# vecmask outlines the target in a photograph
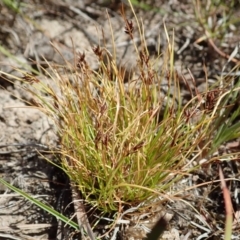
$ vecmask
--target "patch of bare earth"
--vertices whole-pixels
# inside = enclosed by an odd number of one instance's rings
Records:
[[[134,49],[128,37],[124,32],[124,22],[119,13],[121,6],[120,1],[93,1],[89,0],[77,1],[72,0],[60,1],[51,0],[45,1],[26,1],[21,1],[23,14],[18,14],[7,8],[0,1],[0,37],[1,45],[21,62],[27,64],[40,71],[42,67],[47,67],[44,59],[52,63],[65,64],[63,57],[70,62],[74,63],[74,53],[85,53],[87,60],[94,70],[98,67],[92,53],[92,47],[104,42],[111,52],[111,36],[108,17],[111,21],[119,64],[126,68],[129,73],[134,67]],[[15,83],[10,84],[0,75],[0,83],[3,88],[0,89],[0,177],[69,217],[75,215],[71,197],[72,191],[65,175],[46,161],[39,153],[43,153],[57,146],[57,138],[54,133],[54,125],[38,110],[30,108],[17,98],[29,99],[25,92],[16,88]],[[179,190],[179,194],[173,200],[147,208],[141,214],[126,212],[119,224],[110,232],[109,221],[105,219],[99,222],[94,230],[95,236],[105,235],[104,239],[125,239],[132,240],[143,239],[159,218],[165,216],[168,222],[168,227],[161,239],[223,239],[225,215],[223,198],[218,176],[217,164],[204,164],[202,169],[190,175],[181,181],[173,190]],[[148,49],[152,56],[156,55],[159,45],[163,50],[167,45],[164,23],[172,37],[174,28],[175,50],[175,60],[180,79],[184,79],[192,86],[193,78],[199,91],[205,91],[206,75],[209,84],[214,83],[228,61],[226,55],[230,55],[239,41],[239,26],[232,24],[221,40],[213,43],[206,38],[204,30],[196,20],[192,1],[157,1],[153,4],[159,11],[149,11],[137,10],[137,14],[143,21]],[[79,234],[48,214],[4,187],[0,185],[0,239],[79,239]],[[227,182],[230,190],[236,217],[234,222],[233,235],[236,239],[240,239],[239,226],[240,196],[239,173],[239,158],[234,160],[221,163],[226,178],[232,178]],[[0,53],[1,70],[12,74],[19,75],[12,66],[22,66],[6,54]],[[240,151],[239,142],[229,143],[219,149],[220,153]],[[95,212],[90,212],[89,219],[92,227],[98,220]],[[192,97],[182,83],[183,96],[187,101]],[[226,67],[226,71],[240,63],[236,61],[230,61]],[[128,9],[125,14],[135,24],[133,16]],[[52,48],[52,44],[61,52],[62,56]],[[222,18],[221,9],[215,16]],[[134,42],[140,43],[137,33]],[[233,14],[239,15],[237,9]],[[48,155],[52,160],[56,157]],[[191,188],[198,184],[199,188]],[[238,53],[235,58],[239,57]]]

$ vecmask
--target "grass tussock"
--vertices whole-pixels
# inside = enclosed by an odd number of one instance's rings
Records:
[[[211,155],[222,143],[239,137],[240,124],[236,122],[240,109],[236,105],[238,100],[239,82],[233,86],[231,77],[225,79],[221,78],[216,86],[206,89],[206,93],[198,93],[196,89],[192,100],[183,106],[178,72],[174,68],[174,45],[168,36],[167,30],[168,47],[162,51],[157,58],[151,59],[146,48],[143,28],[136,17],[137,26],[125,18],[125,31],[132,40],[134,33],[133,29],[137,28],[141,39],[141,47],[135,46],[137,59],[134,73],[126,79],[125,71],[118,65],[116,60],[103,45],[92,47],[93,53],[98,61],[99,67],[97,71],[92,70],[85,58],[84,54],[76,54],[75,64],[69,68],[69,62],[64,66],[54,66],[49,64],[49,71],[44,70],[46,77],[51,80],[45,83],[26,71],[22,79],[17,79],[23,82],[24,89],[32,94],[34,101],[30,105],[38,108],[54,121],[59,140],[61,161],[59,165],[67,174],[73,183],[79,190],[83,196],[85,201],[105,212],[119,211],[126,206],[133,206],[158,196],[169,198],[170,190],[175,182],[185,175],[200,166],[199,161],[204,158],[211,162]],[[162,63],[160,69],[156,67],[158,62]]]

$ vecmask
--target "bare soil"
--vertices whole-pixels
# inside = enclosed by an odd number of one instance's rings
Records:
[[[47,67],[45,60],[55,64],[65,64],[63,58],[74,63],[74,53],[85,53],[87,61],[93,69],[97,69],[97,65],[92,53],[92,47],[104,42],[111,52],[112,39],[109,23],[109,18],[112,25],[119,63],[130,71],[134,65],[133,47],[124,31],[124,22],[120,14],[121,6],[120,1],[64,0],[25,0],[20,2],[22,13],[18,13],[7,7],[0,0],[0,37],[1,49],[7,50],[9,54],[1,50],[0,55],[0,67],[2,71],[19,76],[16,67],[22,68],[25,63],[41,72],[41,67]],[[68,216],[73,216],[74,210],[72,203],[71,190],[67,177],[59,169],[48,163],[40,153],[53,159],[57,157],[50,154],[46,155],[46,151],[57,145],[58,140],[53,131],[54,127],[47,117],[36,109],[30,108],[21,99],[29,100],[29,96],[23,91],[15,87],[15,83],[9,83],[0,74],[0,141],[0,177]],[[142,20],[145,27],[146,40],[149,51],[152,56],[156,56],[159,44],[162,50],[168,45],[164,28],[165,23],[169,33],[175,40],[175,65],[180,74],[191,84],[193,78],[199,91],[204,91],[206,75],[209,83],[215,82],[222,70],[227,71],[236,66],[240,62],[228,61],[226,55],[230,55],[239,42],[240,34],[239,22],[233,23],[223,34],[222,39],[215,39],[216,49],[206,37],[203,27],[197,22],[193,4],[191,0],[177,1],[166,1],[160,0],[153,4],[159,11],[145,11],[137,8],[137,14]],[[168,227],[161,239],[223,239],[225,215],[224,205],[221,188],[218,182],[213,181],[219,179],[217,165],[213,164],[184,179],[177,187],[187,188],[195,184],[212,183],[178,196],[185,201],[176,200],[146,211],[146,217],[133,219],[129,218],[130,222],[126,225],[122,224],[116,238],[133,240],[142,239],[146,234],[146,227],[151,228],[161,215],[165,215],[168,219]],[[0,239],[19,239],[23,240],[38,239],[54,239],[58,240],[73,239],[80,239],[80,234],[16,194],[0,184]],[[236,216],[233,232],[234,239],[240,239],[240,220],[239,216],[240,204],[240,185],[238,181],[233,180],[228,182]],[[238,179],[240,171],[238,158],[232,161],[222,163],[225,178]],[[96,235],[106,234],[105,239],[112,239],[113,233],[107,234],[107,221],[102,221],[96,229]],[[221,152],[240,151],[239,142],[235,141],[222,147]],[[223,9],[219,8],[218,12],[208,12],[212,17],[213,25],[223,17]],[[235,10],[231,14],[239,18],[239,5],[236,0]],[[133,16],[125,5],[127,18],[135,24]],[[190,97],[188,91],[183,87],[183,95],[187,101]],[[95,217],[90,217],[91,224],[97,221]],[[192,204],[198,213],[192,208],[186,203]],[[137,34],[135,41],[140,42]],[[225,55],[218,52],[219,48]],[[240,58],[239,53],[234,58]]]

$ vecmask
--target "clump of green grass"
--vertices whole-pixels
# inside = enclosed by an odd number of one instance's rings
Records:
[[[37,77],[25,72],[23,79],[17,79],[23,81],[25,90],[31,93],[34,99],[34,104],[30,103],[32,107],[37,107],[54,121],[60,144],[59,153],[61,157],[60,167],[67,173],[72,183],[81,193],[85,201],[105,212],[121,211],[126,207],[134,206],[142,202],[151,200],[158,196],[169,198],[167,194],[175,182],[188,173],[199,167],[198,160],[209,157],[223,143],[240,136],[240,124],[234,120],[239,116],[240,107],[235,108],[238,98],[239,82],[231,88],[231,81],[226,81],[222,85],[223,78],[214,89],[206,89],[206,92],[201,94],[196,91],[196,96],[183,107],[177,72],[174,69],[173,39],[171,43],[167,30],[168,46],[157,59],[151,60],[145,45],[144,32],[136,17],[137,26],[142,42],[140,49],[135,45],[137,58],[135,74],[126,81],[123,70],[119,68],[115,58],[111,56],[104,46],[97,46],[93,48],[93,52],[98,60],[99,70],[94,72],[86,61],[84,54],[80,54],[74,65],[69,69],[69,63],[62,67],[50,65],[50,71],[45,71],[46,76],[52,80],[47,83],[39,81]],[[135,25],[125,18],[125,32],[133,39]],[[155,68],[157,61],[161,61],[162,65],[160,71]],[[162,93],[163,83],[167,83],[167,89],[165,94]],[[194,166],[193,161],[198,163]]]
[[[60,74],[52,79],[57,86],[59,92],[57,93],[49,86],[42,85],[41,92],[48,95],[45,99],[42,94],[38,95],[37,105],[42,109],[55,121],[61,142],[62,167],[72,181],[76,184],[86,200],[104,211],[116,211],[122,205],[133,205],[138,204],[153,195],[158,195],[168,188],[169,181],[176,179],[171,176],[173,172],[181,174],[181,167],[185,159],[181,150],[182,146],[186,144],[186,149],[194,149],[196,145],[190,146],[183,141],[186,122],[180,111],[171,104],[164,106],[165,102],[163,98],[159,97],[161,84],[158,74],[151,70],[151,65],[147,66],[148,70],[143,70],[144,65],[149,64],[147,54],[142,52],[142,58],[139,62],[141,69],[142,78],[125,86],[123,77],[119,71],[116,64],[112,58],[107,66],[100,60],[101,69],[97,72],[92,72],[86,63],[82,54],[78,63],[79,72],[74,72],[71,79],[63,79]],[[100,58],[102,49],[94,49]],[[194,131],[190,131],[189,139],[194,137]],[[160,121],[160,114],[163,110],[164,119]],[[112,73],[108,72],[110,67]]]
[[[157,59],[150,59],[145,43],[143,30],[137,21],[142,43],[141,49],[135,46],[137,58],[136,71],[131,78],[127,79],[122,68],[118,66],[115,58],[111,56],[104,46],[93,47],[93,52],[98,60],[99,70],[94,72],[85,59],[85,54],[79,54],[74,65],[69,70],[69,63],[62,67],[49,65],[50,71],[44,70],[47,78],[52,79],[46,83],[41,81],[35,76],[27,72],[23,72],[24,78],[18,79],[24,83],[20,86],[33,95],[34,102],[28,103],[33,107],[37,107],[53,120],[59,137],[60,149],[54,153],[60,154],[61,161],[59,165],[68,175],[72,183],[81,193],[84,200],[104,212],[121,212],[127,207],[135,206],[143,202],[151,204],[151,200],[161,195],[164,199],[172,198],[169,194],[170,190],[181,178],[200,166],[199,159],[207,158],[207,164],[217,159],[210,156],[223,143],[239,137],[240,133],[240,124],[237,120],[240,109],[238,105],[239,81],[234,84],[231,76],[221,77],[216,85],[207,89],[205,93],[196,92],[196,96],[184,106],[182,104],[181,91],[178,80],[178,75],[174,69],[174,44],[169,39],[167,30],[168,46]],[[231,231],[231,211],[228,198],[225,192],[225,201],[228,208],[226,226],[226,239],[230,239]],[[126,32],[133,40],[133,23],[125,18]],[[34,203],[67,222],[66,218],[35,201]],[[163,230],[148,235],[150,240],[153,235],[158,237]],[[162,62],[161,70],[157,70],[155,67],[158,61]],[[161,93],[165,82],[168,86],[165,94]],[[71,221],[71,226],[77,229],[77,225]],[[20,192],[26,199],[33,200]],[[5,182],[1,182],[17,192]]]

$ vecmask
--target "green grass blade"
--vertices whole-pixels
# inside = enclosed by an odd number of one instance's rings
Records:
[[[2,0],[3,4],[10,9],[16,12],[17,13],[21,12],[20,11],[20,7],[21,3],[19,1],[13,0]]]
[[[32,72],[37,75],[39,75],[39,72],[31,67],[31,66],[25,63],[24,63],[12,54],[5,48],[1,46],[0,47],[0,52],[6,56],[12,59],[23,68]]]
[[[23,191],[13,186],[2,179],[0,177],[0,183],[1,183],[13,191],[19,194],[23,197],[39,207],[44,210],[51,214],[53,216],[54,216],[75,229],[75,230],[79,230],[79,228],[78,224],[67,218],[67,217],[56,211],[50,207],[35,199]]]

